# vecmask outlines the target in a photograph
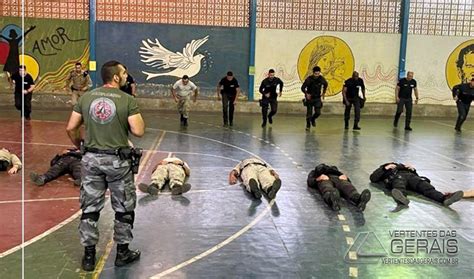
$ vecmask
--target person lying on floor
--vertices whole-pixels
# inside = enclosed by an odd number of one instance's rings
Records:
[[[176,157],[172,157],[163,159],[159,162],[152,174],[151,181],[152,181],[150,185],[143,183],[139,184],[138,188],[143,192],[152,195],[157,195],[161,191],[167,182],[172,194],[175,195],[179,195],[186,192],[190,190],[191,186],[190,184],[185,182],[190,175],[190,169],[187,163],[180,159]]]
[[[410,201],[407,197],[407,190],[409,190],[420,194],[445,206],[449,206],[455,202],[459,201],[463,196],[463,191],[458,191],[451,193],[444,194],[434,188],[431,184],[431,182],[427,177],[419,176],[414,167],[408,164],[390,162],[382,165],[373,172],[370,176],[370,181],[374,183],[383,182],[385,187],[391,190],[392,198],[399,204],[406,206],[408,205]]]
[[[9,174],[15,174],[21,169],[22,165],[21,160],[14,154],[9,151],[9,150],[5,148],[1,148],[0,151],[0,171],[8,171]],[[11,166],[9,170],[7,169]]]
[[[340,210],[340,198],[341,196],[349,202],[356,206],[361,212],[365,210],[367,204],[371,197],[371,192],[367,189],[363,190],[360,194],[353,185],[348,177],[344,174],[335,166],[331,166],[324,164],[319,164],[308,174],[307,183],[308,187],[316,189],[320,192],[324,201],[332,210],[336,211]]]
[[[30,174],[30,178],[33,183],[39,186],[43,186],[47,183],[56,179],[63,175],[67,174],[71,175],[74,180],[74,186],[80,186],[81,182],[81,164],[82,156],[80,152],[77,148],[69,148],[71,149],[66,149],[56,155],[50,162],[50,167],[46,173],[40,174],[33,172]]]
[[[269,199],[274,199],[281,186],[281,181],[279,176],[273,168],[262,160],[257,158],[252,157],[241,161],[240,163],[235,166],[233,170],[229,174],[229,184],[232,185],[236,184],[240,180],[241,180],[247,191],[252,194],[255,198],[260,199],[262,195],[261,191],[267,194]]]

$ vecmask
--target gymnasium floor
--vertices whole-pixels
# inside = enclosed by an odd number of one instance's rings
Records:
[[[414,119],[412,132],[391,128],[391,118],[362,118],[360,132],[342,130],[342,117],[322,115],[315,129],[305,132],[303,116],[276,115],[274,125],[261,129],[260,115],[237,115],[233,129],[222,128],[221,113],[207,114],[192,112],[188,129],[181,129],[175,112],[144,112],[147,129],[144,138],[132,140],[136,145],[147,150],[136,181],[148,183],[151,172],[157,161],[172,154],[186,160],[192,169],[190,182],[194,188],[180,197],[173,197],[166,192],[154,198],[139,192],[132,248],[141,249],[141,260],[123,268],[114,268],[115,248],[112,242],[113,213],[109,201],[101,215],[101,236],[98,253],[98,264],[95,273],[84,273],[79,269],[83,251],[78,238],[78,189],[67,176],[40,188],[31,184],[28,177],[30,171],[45,171],[55,153],[70,145],[65,132],[66,111],[34,111],[31,123],[25,127],[25,209],[25,266],[26,278],[149,278],[286,278],[469,278],[474,270],[474,231],[473,224],[474,208],[472,200],[463,200],[447,208],[416,195],[411,196],[410,208],[394,213],[395,203],[380,187],[369,183],[369,174],[381,164],[390,161],[408,162],[414,165],[420,174],[431,178],[433,184],[443,192],[474,188],[474,121],[468,119],[461,134],[454,134],[453,119]],[[21,251],[17,248],[21,241],[21,175],[12,176],[2,173],[0,179],[0,278],[18,278],[21,271]],[[331,211],[323,202],[319,194],[305,186],[307,174],[317,163],[334,164],[345,171],[359,190],[370,188],[373,197],[363,215],[345,202],[339,213]],[[260,156],[277,170],[282,180],[282,188],[274,201],[254,200],[239,185],[229,186],[227,180],[229,171],[242,159],[255,155]],[[435,239],[445,244],[448,238],[456,240],[457,253],[448,256],[444,244],[442,252],[429,251],[412,256],[419,258],[449,258],[441,264],[383,264],[382,257],[402,259],[410,256],[393,254],[394,230],[439,231],[451,235],[426,240],[432,245]],[[21,132],[17,111],[1,110],[0,115],[0,144],[20,153]]]

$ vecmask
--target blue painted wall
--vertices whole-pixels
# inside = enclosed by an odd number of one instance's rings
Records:
[[[174,53],[182,52],[187,43],[209,36],[208,41],[198,48],[194,55],[200,54],[204,55],[199,73],[190,79],[201,88],[201,95],[210,96],[215,96],[215,89],[218,82],[229,70],[233,71],[240,84],[242,91],[247,95],[248,83],[249,49],[249,30],[245,28],[233,28],[198,26],[152,24],[108,22],[97,22],[97,70],[100,71],[100,65],[109,60],[117,60],[125,64],[131,74],[138,82],[138,88],[140,96],[169,96],[169,86],[176,81],[179,77],[162,76],[146,80],[147,75],[141,72],[170,72],[175,68],[161,69],[146,66],[139,52],[144,45],[141,41],[150,39],[153,43],[157,38],[162,46]]]

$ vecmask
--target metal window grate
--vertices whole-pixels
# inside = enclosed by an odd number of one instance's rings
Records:
[[[156,23],[175,24],[196,25],[219,26],[245,27],[249,26],[249,1],[243,0],[176,0],[172,1],[166,0],[97,0],[97,19],[103,21],[116,21],[133,22]]]
[[[72,19],[83,20],[89,18],[89,0],[57,0],[53,1],[35,0],[27,0],[25,3],[25,17],[34,18],[43,18],[66,19]],[[3,16],[10,16],[17,17],[21,16],[21,0],[2,0],[2,4],[0,4],[0,14]]]
[[[400,10],[400,0],[259,0],[257,10],[257,27],[264,28],[303,30],[333,31],[399,33]]]
[[[471,0],[410,0],[409,33],[412,34],[432,35],[455,36],[474,36],[474,2]]]

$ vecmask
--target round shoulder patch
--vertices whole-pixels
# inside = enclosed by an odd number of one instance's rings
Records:
[[[114,102],[108,98],[101,97],[96,99],[91,103],[89,113],[92,118],[94,122],[101,124],[106,124],[112,121],[114,118],[116,114],[116,107]]]

